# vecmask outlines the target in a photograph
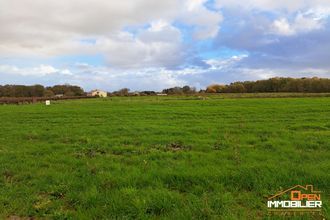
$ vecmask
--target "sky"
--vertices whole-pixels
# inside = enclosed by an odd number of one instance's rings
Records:
[[[159,91],[165,88],[188,85],[201,89],[213,83],[227,83],[238,81],[266,79],[272,77],[317,77],[330,78],[330,0],[190,0],[67,0],[63,1],[53,0],[0,0],[0,84],[42,84],[47,86],[65,83],[82,86],[85,90],[100,89],[111,91],[129,87],[132,91],[152,90]]]

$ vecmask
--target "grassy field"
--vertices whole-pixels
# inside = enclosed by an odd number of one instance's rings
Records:
[[[324,214],[325,218],[330,218],[330,171],[330,97],[302,98],[265,98],[223,99],[212,96],[204,101],[193,97],[148,97],[114,98],[55,102],[50,107],[42,104],[0,106],[0,175],[0,219],[17,216],[52,219],[160,219],[264,219],[267,215],[266,201],[267,197],[281,190],[299,184],[303,185],[312,184],[323,192]]]

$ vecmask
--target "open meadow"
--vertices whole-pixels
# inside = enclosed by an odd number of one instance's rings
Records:
[[[0,105],[0,220],[13,216],[53,219],[264,219],[267,215],[267,197],[279,191],[298,184],[302,185],[311,184],[323,192],[323,214],[325,219],[330,219],[330,97],[278,98],[222,98],[218,96],[211,96],[204,99],[196,97],[116,97],[101,99],[77,100],[52,102],[51,107],[43,104],[19,105]]]

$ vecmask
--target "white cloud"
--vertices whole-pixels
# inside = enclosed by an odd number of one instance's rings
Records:
[[[271,28],[273,33],[281,35],[284,35],[289,36],[295,34],[295,32],[287,20],[288,19],[282,18],[281,19],[275,20],[273,23]]]
[[[96,41],[95,48],[96,51],[100,51],[105,55],[107,62],[113,67],[124,68],[164,67],[173,67],[179,65],[184,60],[184,56],[181,44],[181,32],[174,27],[168,24],[155,27],[154,23],[149,29],[141,31],[137,36],[127,32],[120,32],[113,36],[101,38]]]
[[[329,0],[276,0],[278,1],[270,0],[245,0],[244,2],[240,1],[226,0],[216,0],[216,3],[217,7],[222,8],[240,8],[244,9],[249,10],[255,9],[263,11],[282,11],[293,12],[301,10],[305,10],[311,8],[318,7],[327,8],[325,7],[330,7],[330,3]]]
[[[206,85],[211,79],[215,81],[221,78],[235,80],[268,77],[276,71],[287,73],[306,70],[306,65],[316,69],[329,67],[329,26],[330,0],[248,0],[244,1],[222,0],[215,0],[217,7],[213,8],[213,1],[201,0],[166,0],[161,1],[149,0],[69,0],[65,1],[51,0],[0,0],[0,72],[3,83],[9,75],[17,78],[34,79],[48,78],[48,82],[72,82],[90,88],[100,87],[111,90],[122,87],[159,89],[171,86],[189,84],[194,85],[199,84]],[[83,62],[73,66],[69,63],[79,61],[79,57],[74,61],[64,58],[48,60],[48,59],[65,55],[90,55],[105,58],[107,67],[96,67]],[[223,48],[244,51],[250,55],[247,59],[243,56],[234,56],[228,59],[212,59],[201,61],[202,53],[210,54]],[[57,63],[59,67],[44,65],[20,68],[13,65],[4,65],[7,56],[10,64],[14,63],[20,66],[28,61],[20,63],[19,61],[32,59],[34,63]],[[217,36],[213,43],[199,44],[200,40],[212,39]],[[202,63],[201,66],[186,67],[193,63]],[[224,22],[226,29],[221,33],[221,27]],[[242,63],[246,60],[245,68],[237,65]],[[189,35],[193,36],[192,42]]]
[[[265,12],[270,14],[271,16],[264,14],[265,18],[276,17],[270,27],[270,32],[278,35],[289,36],[316,30],[323,28],[326,21],[330,14],[330,0],[280,0],[275,1],[273,0],[247,0],[243,2],[228,0],[216,0],[216,6],[220,9],[229,9],[233,11],[239,11],[243,14],[259,14]]]
[[[96,0],[72,0],[66,1],[44,0],[26,0],[23,2],[19,0],[1,0],[0,5],[0,54],[27,55],[44,55],[48,56],[84,53],[89,52],[91,45],[84,45],[79,42],[80,39],[89,38],[97,39],[110,36],[128,26],[143,25],[157,19],[173,20],[177,16],[178,12],[183,6],[183,0],[172,0],[156,2],[152,0],[137,0],[133,1],[127,0],[118,1]]]
[[[71,0],[67,1],[47,0],[1,0],[0,5],[0,57],[6,56],[17,57],[38,57],[42,56],[51,57],[65,55],[89,55],[100,54],[105,56],[110,65],[121,67],[135,68],[147,65],[160,67],[165,66],[172,67],[181,61],[182,51],[181,31],[173,26],[172,23],[179,20],[193,26],[194,33],[198,39],[213,37],[217,34],[219,24],[222,18],[220,14],[210,11],[204,6],[205,0],[168,0],[164,1],[146,0],[123,0],[119,1],[107,0]],[[93,39],[96,43],[86,43],[84,39]],[[133,29],[137,36],[128,32],[126,28]],[[150,28],[145,31],[145,24],[151,24]]]
[[[194,37],[197,39],[204,39],[211,38],[216,36],[219,30],[219,26],[220,24],[223,20],[223,18],[220,12],[216,12],[208,10],[204,4],[208,1],[206,0],[188,0],[186,3],[186,9],[182,14],[182,21],[183,21],[189,25],[195,26],[194,27]]]
[[[227,68],[240,61],[243,59],[248,57],[248,55],[242,54],[244,55],[233,56],[227,59],[210,59],[203,61],[207,64],[210,65],[210,70],[218,70]]]
[[[308,13],[309,14],[304,13],[306,14],[298,13],[300,14],[297,14],[293,22],[291,23],[285,18],[281,18],[274,21],[271,27],[271,31],[275,34],[287,36],[289,36],[297,34],[311,31],[321,29],[323,26],[323,19],[312,16]]]
[[[55,74],[68,75],[72,75],[71,71],[67,69],[57,69],[52,66],[48,65],[40,65],[36,67],[29,67],[21,68],[11,65],[0,65],[0,74],[5,74],[21,76],[41,76],[39,77]]]

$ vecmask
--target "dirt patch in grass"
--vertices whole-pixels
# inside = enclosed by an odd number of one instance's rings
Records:
[[[5,182],[10,183],[12,183],[14,178],[14,174],[13,172],[9,170],[4,170],[6,171],[3,171],[2,175],[3,175]]]
[[[37,218],[31,217],[23,217],[12,215],[13,216],[9,216],[5,219],[8,220],[34,220]]]
[[[213,150],[219,150],[219,151],[228,149],[229,147],[230,149],[230,143],[229,143],[225,141],[217,141],[213,146]]]
[[[96,148],[90,147],[92,148],[86,148],[80,151],[74,153],[75,157],[79,158],[84,157],[93,158],[97,156],[104,155],[108,152],[104,149],[96,147],[98,148]]]
[[[289,127],[290,130],[301,131],[325,131],[329,129],[327,128],[322,126],[316,125],[307,124],[305,125],[293,125]]]
[[[170,143],[165,145],[158,145],[154,147],[158,150],[159,150],[167,152],[169,151],[172,152],[184,151],[188,151],[192,149],[192,147],[188,145],[184,145],[183,143],[179,142],[172,142],[174,143]]]

